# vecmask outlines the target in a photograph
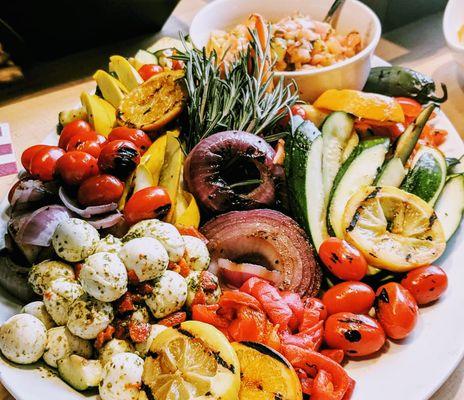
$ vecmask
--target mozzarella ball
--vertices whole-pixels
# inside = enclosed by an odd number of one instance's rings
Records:
[[[95,253],[102,252],[108,252],[118,254],[122,246],[122,243],[120,239],[113,236],[114,235],[108,234],[107,236],[99,241],[95,249]]]
[[[34,292],[41,296],[50,286],[53,281],[59,278],[75,279],[75,274],[73,269],[71,266],[60,261],[56,261],[46,260],[32,267],[29,274],[28,280]]]
[[[4,356],[11,361],[20,364],[30,364],[38,361],[45,351],[47,336],[47,332],[43,323],[37,318],[29,314],[22,313],[14,316],[7,320],[0,328],[0,349]]]
[[[57,325],[66,325],[68,318],[69,309],[72,303],[81,296],[85,294],[84,290],[78,281],[62,278],[60,278],[52,282],[51,286],[44,294],[43,300],[47,311],[53,319]]]
[[[89,358],[92,356],[93,350],[92,344],[88,341],[73,335],[66,327],[62,326],[53,328],[47,331],[47,342],[43,358],[46,364],[54,368],[57,368],[57,362],[60,360],[73,354],[77,354],[85,358]]]
[[[79,274],[79,280],[86,292],[90,295],[98,300],[106,302],[111,302],[116,300],[122,296],[127,290],[127,286],[128,280],[126,268],[120,259],[116,254],[107,252],[100,252],[89,256],[85,261]]]
[[[135,354],[126,352],[113,355],[110,360],[105,366],[103,372],[103,378],[98,389],[102,400],[137,400],[142,381],[143,366],[144,362],[140,357]]]
[[[86,221],[76,218],[70,218],[59,223],[52,237],[52,244],[54,249],[58,256],[69,262],[78,262],[93,254],[100,238],[97,230]]]
[[[103,367],[109,360],[110,362],[111,357],[116,354],[128,352],[133,352],[134,350],[132,346],[128,341],[119,339],[112,339],[105,344],[99,351],[99,359]]]
[[[150,320],[150,316],[149,312],[147,308],[142,306],[138,306],[137,310],[132,313],[130,317],[130,320],[139,322],[148,323]]]
[[[185,249],[184,258],[191,269],[198,271],[205,270],[209,267],[210,261],[210,257],[209,252],[206,245],[203,241],[198,238],[191,236],[184,235],[183,237],[185,245]]]
[[[143,342],[135,344],[135,349],[138,354],[143,357],[147,355],[153,342],[158,335],[167,328],[166,326],[158,324],[153,324],[155,325],[151,325],[149,337]]]
[[[69,309],[69,317],[67,323],[68,329],[75,335],[84,339],[95,339],[99,332],[103,331],[112,321],[114,317],[113,307],[110,303],[102,302],[95,299],[87,298],[83,298],[74,302]]]
[[[49,313],[47,311],[45,305],[42,301],[36,301],[30,303],[26,305],[22,308],[21,313],[26,313],[34,316],[40,320],[43,323],[47,330],[54,327],[56,325]]]
[[[177,229],[172,225],[155,219],[141,221],[132,226],[122,240],[125,242],[129,241],[135,238],[146,237],[151,237],[159,240],[166,250],[169,256],[169,260],[173,262],[178,262],[183,256],[185,249],[184,241]]]
[[[182,308],[186,300],[187,294],[187,285],[185,279],[179,274],[173,271],[167,270],[158,279],[154,281],[153,292],[147,296],[145,301],[155,318],[162,318]]]
[[[189,308],[199,291],[203,291],[205,298],[206,304],[217,304],[222,293],[217,276],[207,271],[192,271],[186,278],[187,287],[188,289],[186,303]]]
[[[167,268],[169,261],[168,253],[163,246],[160,241],[151,237],[134,238],[123,245],[119,255],[128,271],[134,271],[139,281],[141,282],[154,279],[162,274]]]

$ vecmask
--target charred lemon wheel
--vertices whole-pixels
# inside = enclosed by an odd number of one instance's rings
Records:
[[[267,346],[258,343],[250,342],[246,342],[238,343],[236,342],[231,344],[236,352],[239,359],[241,370],[241,383],[239,397],[240,400],[302,400],[302,395],[301,385],[294,369],[283,356]]]
[[[408,271],[419,266],[430,264],[442,254],[446,246],[444,231],[432,207],[419,197],[394,187],[366,187],[350,199],[345,209],[343,221],[344,225],[345,239],[361,251],[367,259],[368,263],[379,268],[399,272]]]
[[[234,350],[224,335],[213,326],[197,321],[188,321],[183,323],[177,328],[169,328],[159,334],[155,339],[150,349],[150,354],[145,361],[142,381],[154,398],[166,400],[181,400],[210,399],[233,400],[237,399],[240,383],[240,369],[238,360]]]
[[[117,112],[118,122],[119,124],[148,131],[160,129],[175,118],[181,113],[186,97],[186,92],[182,80],[184,75],[183,71],[178,70],[176,71],[166,71],[154,76],[139,86],[135,88],[122,99]]]

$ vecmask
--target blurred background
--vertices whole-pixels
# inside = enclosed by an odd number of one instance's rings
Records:
[[[32,0],[14,1],[8,0],[1,3],[0,10],[0,105],[29,95],[35,92],[67,83],[86,79],[100,66],[105,64],[108,56],[116,52],[129,55],[153,42],[164,24],[163,34],[177,35],[179,30],[186,32],[189,27],[172,16],[165,25],[166,20],[177,4],[179,0],[79,0],[43,1]],[[432,16],[431,27],[435,33],[428,45],[443,45],[444,41],[441,34],[441,15],[448,0],[362,0],[376,12],[382,21],[385,34],[384,37],[406,25],[428,16]],[[183,0],[197,8],[197,0]]]

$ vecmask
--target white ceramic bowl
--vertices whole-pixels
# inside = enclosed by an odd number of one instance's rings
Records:
[[[335,27],[341,34],[347,34],[354,30],[358,31],[363,39],[363,50],[353,57],[330,66],[316,69],[286,72],[276,72],[276,76],[283,76],[289,80],[294,79],[298,85],[301,98],[308,101],[313,101],[322,93],[329,89],[346,88],[359,90],[363,88],[368,76],[371,65],[371,58],[379,41],[381,34],[381,24],[375,13],[368,7],[357,0],[347,0],[341,11],[339,18],[335,20]],[[209,39],[211,31],[219,29],[227,29],[245,21],[251,13],[259,13],[272,22],[299,12],[322,21],[334,0],[216,0],[200,10],[193,19],[190,29],[190,35],[193,42],[197,47],[204,47]]]
[[[464,0],[449,0],[448,4],[445,11],[443,22],[443,30],[446,41],[453,54],[455,59],[461,66],[464,70],[464,44],[460,43],[458,39],[458,31],[464,24]]]

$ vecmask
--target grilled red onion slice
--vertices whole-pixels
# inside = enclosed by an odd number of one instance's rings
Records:
[[[83,209],[78,206],[74,200],[70,198],[68,194],[65,191],[63,187],[60,187],[59,192],[59,196],[64,205],[70,210],[75,213],[84,218],[90,218],[95,215],[104,214],[113,211],[117,209],[117,203],[110,203],[102,205],[96,206],[89,206]]]
[[[117,224],[123,219],[123,215],[118,211],[115,212],[107,215],[106,215],[100,218],[87,219],[86,221],[90,224],[97,229],[104,229],[112,227]]]
[[[276,270],[270,270],[262,266],[250,263],[236,263],[227,259],[219,258],[217,261],[218,271],[218,275],[222,277],[223,282],[234,288],[240,288],[246,281],[252,277],[258,277],[266,280],[272,283],[278,283],[280,280],[280,273]]]
[[[256,135],[240,131],[225,131],[210,136],[198,143],[190,153],[184,165],[184,178],[190,192],[207,208],[214,212],[221,212],[233,209],[251,209],[273,205],[275,198],[274,167],[273,160],[276,152],[264,139]]]
[[[273,283],[281,289],[294,291],[302,295],[314,296],[318,293],[321,281],[321,271],[305,232],[289,217],[277,211],[266,209],[229,212],[213,219],[203,226],[202,231],[209,241],[208,246],[211,257],[210,271],[220,275],[220,268],[219,259],[227,259],[237,263],[249,263],[259,265],[280,272],[279,279]]]
[[[38,203],[41,203],[52,200],[56,195],[56,188],[53,183],[45,183],[39,180],[29,179],[25,179],[17,182],[12,188],[10,194],[10,204],[16,213],[19,209],[30,208]]]

